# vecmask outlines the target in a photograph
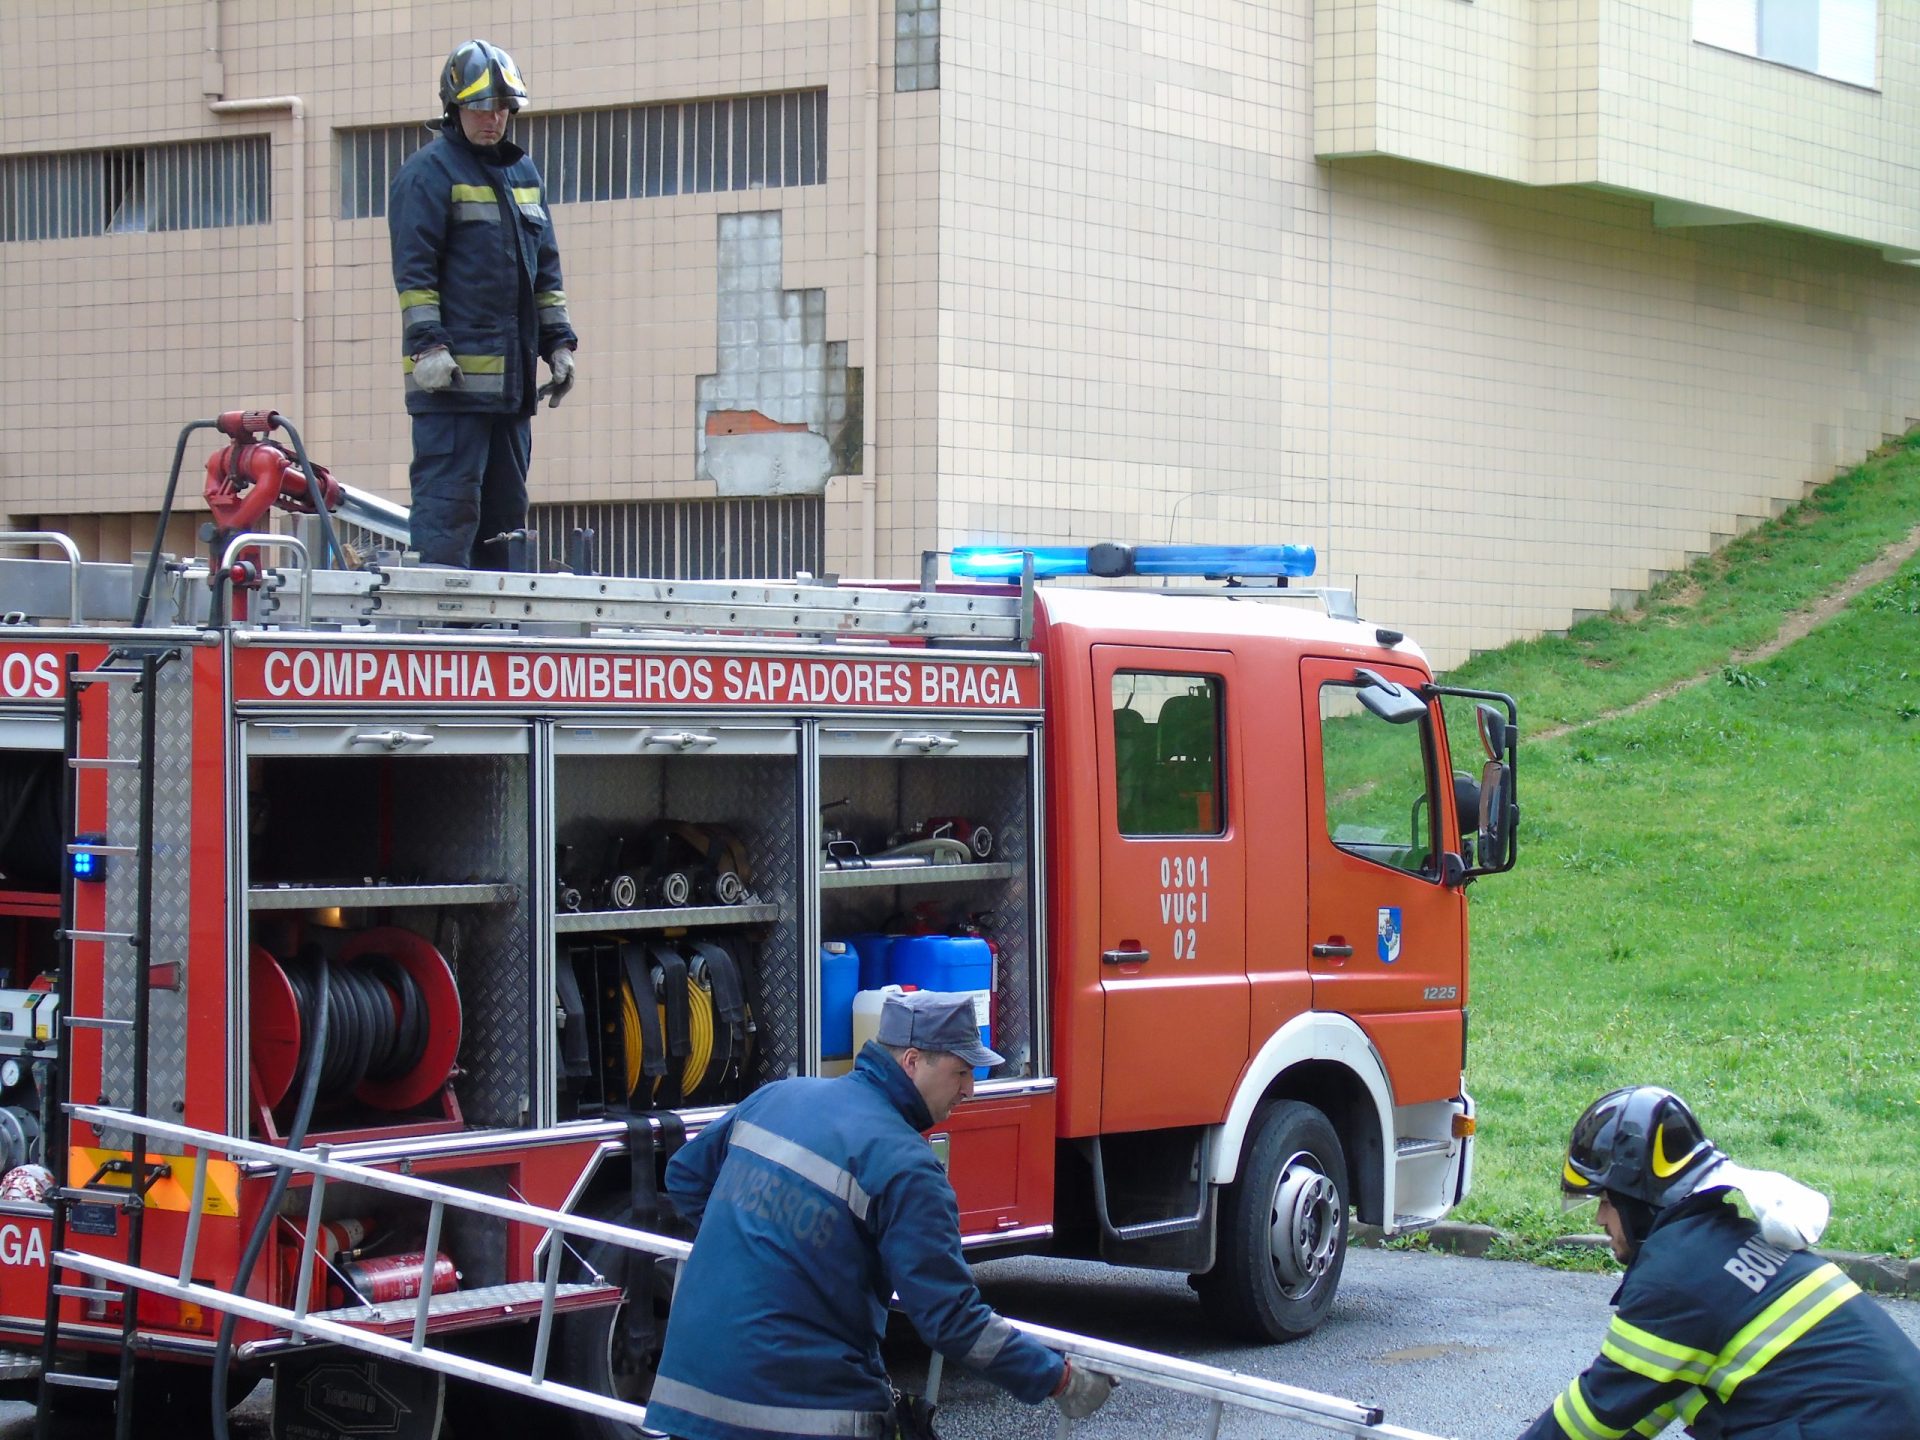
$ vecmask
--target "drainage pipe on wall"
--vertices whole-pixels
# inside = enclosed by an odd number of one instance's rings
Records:
[[[860,576],[870,578],[877,575],[877,405],[880,389],[878,296],[880,49],[883,14],[882,0],[868,0],[863,127],[864,172],[863,179],[864,244],[862,278],[863,304],[862,464],[859,479],[860,517]]]
[[[304,101],[296,94],[236,100],[209,98],[209,111],[218,116],[252,115],[285,112],[290,116],[291,188],[290,216],[292,231],[290,289],[291,315],[291,412],[303,426],[308,422],[306,384],[306,239],[307,219],[305,115]]]
[[[203,0],[203,90],[210,112],[217,116],[287,113],[290,121],[291,173],[290,215],[292,231],[289,295],[291,312],[290,404],[292,417],[301,426],[308,424],[306,381],[306,252],[307,162],[305,138],[305,107],[301,96],[290,95],[238,100],[225,99],[225,74],[220,25],[221,0]]]

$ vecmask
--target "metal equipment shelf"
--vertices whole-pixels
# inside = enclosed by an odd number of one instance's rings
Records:
[[[417,907],[441,905],[480,905],[513,903],[519,899],[519,887],[511,884],[489,883],[457,883],[443,884],[330,886],[279,885],[250,888],[246,899],[249,911],[276,911],[334,907]]]
[[[904,866],[867,869],[821,870],[818,878],[820,890],[833,890],[935,884],[953,884],[1012,879],[1020,873],[1021,867],[1013,862],[991,862],[946,865]]]
[[[782,907],[771,903],[670,907],[607,911],[557,912],[554,918],[555,933],[595,933],[763,923],[778,920]]]

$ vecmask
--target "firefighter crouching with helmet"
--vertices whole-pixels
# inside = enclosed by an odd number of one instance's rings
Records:
[[[510,55],[485,41],[471,40],[454,49],[440,71],[441,134],[408,159],[393,180],[388,207],[393,276],[402,314],[406,404],[412,420],[411,543],[424,563],[462,568],[505,568],[506,554],[493,538],[525,524],[532,415],[538,401],[536,359],[545,356],[551,372],[550,405],[557,405],[574,380],[577,338],[569,322],[557,244],[538,169],[505,134],[529,94]]]
[[[1806,1251],[1826,1226],[1827,1199],[1780,1174],[1737,1167],[1705,1137],[1688,1107],[1668,1090],[1642,1085],[1613,1091],[1592,1104],[1573,1128],[1561,1182],[1569,1207],[1595,1198],[1615,1255],[1628,1266],[1601,1354],[1524,1434],[1523,1440],[1609,1440],[1655,1435],[1677,1418],[1693,1435],[1718,1440],[1912,1440],[1920,1435],[1920,1353],[1886,1314],[1837,1268]],[[1731,1201],[1737,1191],[1757,1218],[1749,1219]]]

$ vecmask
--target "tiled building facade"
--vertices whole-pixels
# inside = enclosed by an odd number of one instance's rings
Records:
[[[0,518],[63,528],[107,559],[145,545],[180,423],[240,404],[282,407],[340,479],[403,500],[408,446],[384,218],[384,177],[426,133],[438,60],[474,33],[512,51],[535,95],[517,130],[543,164],[580,346],[581,380],[565,406],[536,419],[533,491],[546,534],[590,518],[620,568],[743,573],[803,563],[845,573],[916,574],[921,551],[974,540],[1307,540],[1335,583],[1358,583],[1363,613],[1420,634],[1439,663],[1614,603],[1920,416],[1920,14],[1885,0],[981,0],[314,0],[23,0],[0,13],[13,74],[0,105]]]

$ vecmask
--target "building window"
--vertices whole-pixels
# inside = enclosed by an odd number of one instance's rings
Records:
[[[1877,0],[1694,0],[1693,35],[1697,41],[1869,88],[1876,86]]]
[[[509,137],[527,151],[541,172],[549,205],[820,184],[826,182],[827,91],[815,89],[773,94],[660,104],[599,111],[529,115],[516,119]],[[340,219],[383,218],[392,178],[407,158],[436,135],[437,127],[410,125],[338,132]]]
[[[753,578],[788,579],[801,572],[820,574],[825,564],[825,502],[819,495],[751,499],[537,504],[531,508],[529,524],[538,531],[543,568],[553,570],[567,563],[573,531],[584,528],[594,531],[593,564],[597,573],[614,576],[695,579]]]
[[[268,136],[246,136],[199,142],[0,157],[0,243],[263,224],[271,219],[271,157]]]
[[[895,72],[896,92],[939,89],[940,0],[895,0]]]

